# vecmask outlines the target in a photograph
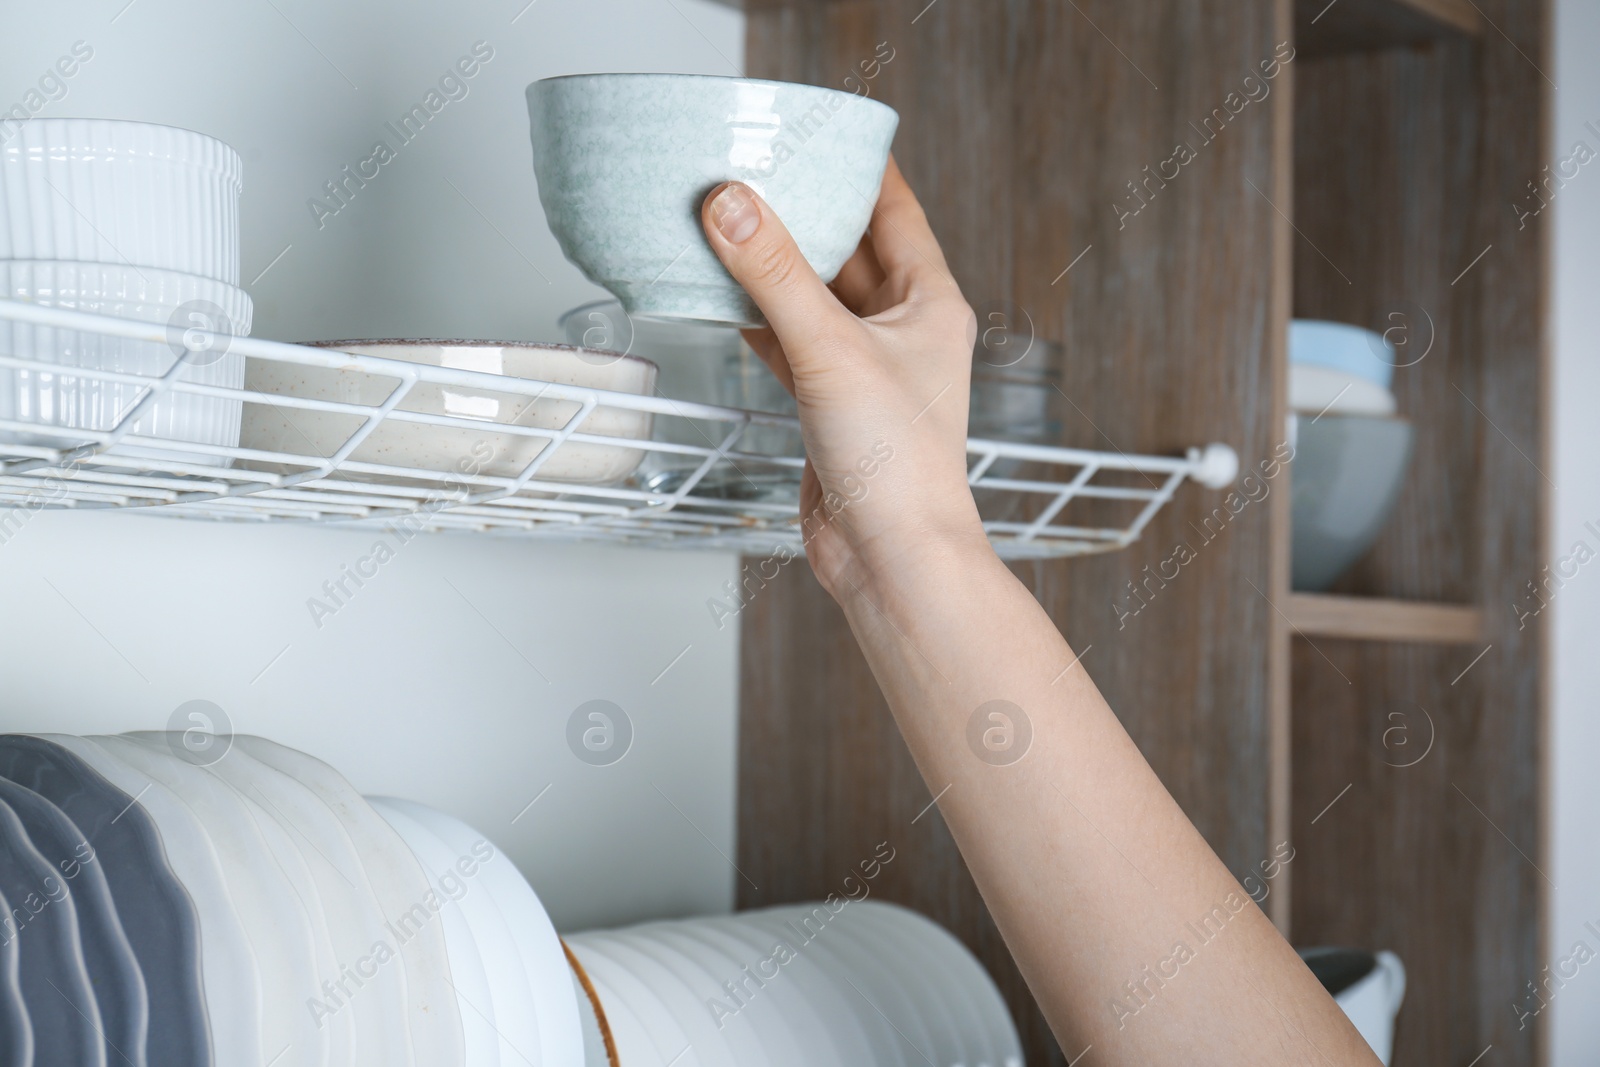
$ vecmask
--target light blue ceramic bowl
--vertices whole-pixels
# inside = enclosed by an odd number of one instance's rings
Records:
[[[700,227],[700,206],[710,190],[728,179],[747,182],[773,206],[820,277],[830,281],[857,246],[875,204],[899,116],[888,106],[848,92],[788,83],[694,75],[648,74],[593,74],[543,79],[527,87],[534,164],[542,207],[565,255],[591,280],[613,292],[631,315],[743,326],[763,323],[758,309],[716,259]]]
[[[1314,365],[1344,372],[1386,388],[1390,387],[1395,366],[1401,361],[1389,340],[1376,332],[1352,325],[1325,320],[1295,319],[1290,322],[1288,353],[1290,363]]]

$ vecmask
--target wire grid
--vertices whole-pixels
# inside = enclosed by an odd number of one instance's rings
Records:
[[[137,398],[107,430],[86,430],[0,417],[0,541],[23,515],[45,508],[84,509],[119,508],[214,520],[319,523],[424,531],[463,531],[573,541],[605,542],[763,553],[803,547],[796,492],[804,457],[740,449],[753,427],[798,430],[793,417],[368,356],[252,338],[213,338],[249,359],[370,373],[398,383],[381,402],[370,404],[286,396],[181,380],[185,362],[175,350],[172,364],[160,375],[81,367],[0,352],[0,378],[26,370],[138,387]],[[969,441],[969,481],[986,506],[986,529],[999,554],[1008,558],[1045,558],[1115,550],[1131,543],[1201,462],[1198,449],[1183,458],[1140,456],[977,439]],[[358,417],[360,425],[327,457],[135,435],[133,425],[168,393],[188,393],[300,411]],[[352,456],[385,423],[539,438],[549,441],[515,477],[373,463]],[[671,458],[688,472],[670,491],[654,491],[631,478],[603,485],[541,479],[540,472],[565,444],[618,445]],[[576,405],[562,426],[547,428],[406,410],[405,401],[419,383]],[[0,320],[167,345],[167,326],[0,300]],[[655,419],[687,418],[706,428],[704,446],[585,433],[588,417],[601,408],[647,412]],[[1062,515],[1073,501],[1122,502],[1130,516],[1121,523],[1072,525]],[[731,500],[727,488],[754,473],[766,484],[790,485],[790,493]]]

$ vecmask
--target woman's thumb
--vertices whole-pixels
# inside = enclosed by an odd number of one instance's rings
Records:
[[[727,269],[762,310],[779,339],[789,343],[827,332],[849,315],[805,259],[786,228],[769,207],[753,190],[741,182],[729,182],[711,191],[702,207],[702,222],[712,248]]]

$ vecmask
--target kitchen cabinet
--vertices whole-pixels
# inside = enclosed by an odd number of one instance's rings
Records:
[[[762,0],[748,4],[748,73],[870,90],[903,114],[896,151],[977,314],[1025,317],[1065,349],[1066,443],[1161,453],[1189,441],[1226,440],[1250,473],[1285,439],[1287,321],[1294,315],[1405,329],[1425,360],[1396,372],[1396,390],[1420,437],[1401,501],[1374,550],[1327,595],[1289,590],[1289,470],[1216,529],[1195,525],[1211,504],[1164,510],[1137,544],[1113,555],[1016,567],[1068,638],[1154,768],[1236,876],[1246,879],[1285,841],[1294,849],[1262,905],[1296,945],[1341,944],[1396,950],[1411,971],[1395,1062],[1467,1064],[1493,1046],[1493,1063],[1536,1064],[1540,1052],[1527,983],[1538,979],[1544,891],[1539,772],[1543,716],[1540,546],[1550,484],[1544,476],[1543,222],[1537,194],[1549,93],[1543,0],[1246,1],[1201,5]],[[879,892],[928,912],[957,931],[995,972],[1019,1019],[1031,1063],[1066,1063],[1018,975],[838,613],[806,573],[791,570],[747,611],[741,657],[739,857],[743,906],[815,896],[877,840],[894,840],[902,855]],[[1196,546],[1194,561],[1132,596],[1181,542]]]

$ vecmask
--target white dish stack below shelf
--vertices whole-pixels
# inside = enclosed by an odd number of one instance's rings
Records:
[[[793,417],[373,357],[253,338],[201,335],[196,343],[207,352],[220,345],[249,359],[326,368],[350,368],[395,379],[398,387],[380,403],[353,403],[268,394],[186,379],[178,349],[162,375],[62,367],[35,357],[0,351],[0,375],[61,373],[144,389],[112,429],[89,431],[0,418],[0,534],[17,509],[159,508],[166,514],[219,520],[319,522],[425,531],[460,530],[561,540],[624,543],[763,553],[801,549],[802,538],[796,492],[804,458],[742,450],[740,443],[752,427],[794,428]],[[996,550],[1007,559],[1046,558],[1116,550],[1133,542],[1186,478],[1219,489],[1237,476],[1238,458],[1226,444],[1190,449],[1185,457],[1145,456],[973,439],[969,443],[969,478]],[[169,391],[275,406],[289,418],[295,409],[356,416],[353,434],[327,458],[135,435],[132,428],[146,408]],[[544,438],[550,441],[515,478],[359,462],[347,458],[385,420]],[[629,484],[578,484],[540,479],[541,467],[568,441],[695,457],[699,466],[669,493]],[[556,428],[518,426],[461,415],[437,415],[401,410],[408,390],[421,383],[573,403],[572,417]],[[169,345],[170,327],[0,300],[0,319]],[[599,407],[640,411],[659,419],[687,419],[713,428],[703,446],[585,434],[584,420]],[[746,500],[735,487],[750,484]]]

